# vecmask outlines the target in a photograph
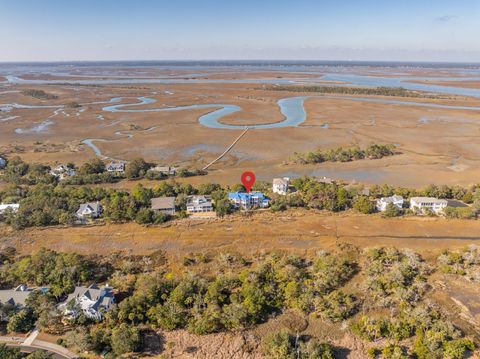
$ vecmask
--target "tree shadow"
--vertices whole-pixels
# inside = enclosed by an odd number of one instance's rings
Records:
[[[148,328],[146,328],[141,330],[142,346],[142,350],[144,354],[155,356],[163,352],[165,348],[165,340],[164,336],[160,333]]]

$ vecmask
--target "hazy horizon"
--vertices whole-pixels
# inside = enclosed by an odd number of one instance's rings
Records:
[[[461,0],[454,2],[443,0],[388,2],[377,0],[347,0],[342,2],[301,0],[295,2],[266,0],[261,2],[250,0],[235,3],[216,0],[195,1],[191,0],[165,1],[144,0],[140,1],[118,0],[68,2],[57,0],[34,1],[27,0],[20,2],[0,2],[0,10],[4,19],[0,24],[0,32],[9,36],[0,37],[0,62],[142,61],[196,61],[254,60],[303,61],[307,60],[332,61],[451,62],[480,63],[480,44],[475,37],[480,31],[480,2],[473,0]]]

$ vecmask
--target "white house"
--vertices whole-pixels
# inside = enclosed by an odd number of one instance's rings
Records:
[[[125,164],[120,162],[111,162],[107,164],[106,167],[107,172],[116,173],[123,173],[125,170]]]
[[[153,211],[160,212],[170,215],[175,215],[175,197],[160,197],[158,198],[152,198],[151,201],[151,208]]]
[[[394,195],[393,196],[387,197],[383,197],[377,200],[376,202],[376,206],[377,210],[382,212],[386,210],[388,205],[391,203],[396,207],[399,209],[402,209],[404,201],[403,196]]]
[[[66,316],[73,318],[78,317],[80,309],[84,313],[86,317],[96,320],[101,320],[103,317],[103,312],[109,310],[114,303],[114,299],[113,288],[107,285],[101,288],[93,284],[88,287],[76,287],[73,293],[69,294],[67,300],[59,306]]]
[[[15,204],[11,203],[13,204],[0,204],[0,214],[3,214],[8,211],[17,212],[20,206],[19,204]]]
[[[100,202],[89,202],[91,203],[87,203],[81,204],[79,208],[76,213],[76,217],[81,220],[84,221],[90,219],[99,218],[102,213],[102,206],[98,203]]]
[[[70,177],[75,175],[75,171],[74,169],[62,164],[52,169],[50,172],[51,175],[56,177],[58,179],[62,180],[67,177]]]
[[[448,201],[444,199],[439,199],[431,197],[412,197],[410,200],[410,209],[423,212],[427,210],[433,211],[435,213],[440,213],[448,206]]]
[[[289,178],[285,177],[283,178],[274,178],[273,180],[273,184],[272,189],[274,193],[282,194],[283,195],[287,194],[289,186],[290,180]]]
[[[213,210],[213,206],[212,201],[210,196],[198,195],[194,195],[192,196],[188,196],[187,199],[186,210],[187,208],[187,213],[191,214],[206,213],[214,213]]]
[[[5,167],[7,163],[6,160],[2,157],[0,157],[0,169],[6,168]]]

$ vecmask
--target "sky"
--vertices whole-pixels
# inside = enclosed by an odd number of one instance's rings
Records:
[[[214,60],[237,59],[323,60],[431,61],[480,62],[480,0],[235,0],[0,0],[0,61],[67,61],[98,60]]]

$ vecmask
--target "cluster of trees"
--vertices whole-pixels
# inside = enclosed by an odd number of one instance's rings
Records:
[[[50,184],[55,182],[55,177],[50,174],[50,167],[42,164],[29,164],[25,162],[18,157],[9,159],[0,178],[7,183],[27,185],[44,184]]]
[[[328,342],[320,342],[314,338],[309,339],[299,338],[285,330],[266,336],[263,341],[263,352],[268,358],[283,359],[335,359],[333,348]]]
[[[4,203],[20,203],[20,208],[16,213],[7,211],[0,219],[18,229],[35,226],[62,225],[69,225],[75,222],[75,213],[82,203],[100,201],[104,209],[104,219],[115,222],[134,221],[143,224],[154,223],[159,224],[169,219],[168,215],[155,212],[150,209],[152,197],[173,196],[177,198],[176,204],[180,217],[185,215],[187,196],[197,194],[212,195],[216,203],[216,210],[220,216],[231,212],[231,207],[227,197],[227,191],[217,184],[202,184],[196,187],[171,181],[163,181],[153,188],[147,188],[140,184],[136,185],[129,191],[91,187],[74,187],[56,183],[48,184],[39,184],[31,186],[12,185],[0,192],[0,200]]]
[[[0,358],[9,359],[51,359],[52,355],[42,350],[38,350],[30,354],[22,353],[19,348],[9,347],[5,344],[0,344]]]
[[[142,332],[138,327],[121,324],[118,326],[105,325],[88,327],[82,326],[78,327],[71,331],[67,332],[63,338],[59,342],[59,344],[72,348],[79,352],[93,352],[100,354],[104,357],[113,359],[127,353],[137,352],[141,350],[141,340]],[[107,351],[108,355],[102,355]]]
[[[378,87],[374,88],[360,87],[326,86],[277,86],[269,88],[269,90],[280,91],[301,92],[329,94],[356,95],[388,96],[405,97],[424,97],[433,98],[435,97],[421,92],[408,90],[404,88]]]
[[[39,99],[45,100],[49,100],[58,99],[58,96],[53,94],[48,93],[43,90],[33,89],[27,89],[20,92],[24,95],[33,97]]]
[[[112,268],[110,264],[102,261],[95,257],[90,258],[74,253],[61,253],[46,249],[42,249],[32,255],[19,258],[12,256],[6,257],[0,266],[0,281],[2,288],[10,288],[21,283],[27,283],[37,286],[49,286],[49,293],[55,297],[58,298],[72,291],[76,285],[83,283],[100,281],[104,280],[110,276],[112,272]]]
[[[429,287],[427,279],[432,270],[422,259],[419,255],[408,250],[400,250],[393,248],[374,248],[366,251],[363,269],[366,275],[365,286],[367,297],[365,305],[372,308],[379,307],[389,308],[391,312],[390,317],[364,314],[359,320],[352,322],[350,326],[353,333],[365,340],[373,342],[383,339],[387,340],[388,344],[382,348],[371,348],[370,355],[374,358],[416,358],[420,359],[439,358],[451,358],[462,359],[467,351],[474,350],[474,345],[472,341],[463,337],[462,332],[446,319],[446,315],[436,306],[424,299]]]
[[[254,260],[226,254],[216,256],[196,255],[183,263],[190,270],[177,277],[165,264],[165,257],[159,253],[143,257],[113,255],[106,258],[87,257],[44,250],[30,256],[16,257],[13,252],[0,253],[3,264],[0,268],[0,282],[3,287],[11,287],[23,282],[40,286],[47,285],[51,288],[45,293],[38,291],[28,298],[26,307],[18,308],[0,306],[0,318],[9,318],[7,326],[8,331],[29,331],[35,325],[49,332],[64,334],[58,343],[82,352],[89,351],[100,353],[109,350],[112,358],[128,353],[142,350],[143,337],[153,330],[173,330],[182,328],[196,334],[247,329],[287,310],[293,310],[306,316],[312,314],[331,322],[349,320],[361,309],[362,315],[349,324],[352,332],[363,340],[372,341],[385,340],[388,344],[370,351],[371,357],[394,358],[462,358],[467,351],[474,349],[474,345],[461,331],[448,321],[440,309],[426,300],[424,295],[429,288],[426,279],[431,271],[419,255],[409,251],[390,248],[375,248],[365,252],[361,262],[356,262],[352,251],[334,254],[319,252],[312,259],[293,255],[259,255]],[[62,316],[55,307],[74,286],[106,280],[115,286],[119,303],[106,313],[103,322],[94,322],[85,318],[76,318],[66,327],[62,322]],[[261,346],[266,356],[274,358],[334,358],[332,345],[298,335],[303,329],[296,328],[297,336],[284,330],[265,337]],[[355,293],[349,282],[358,271],[362,271],[365,278],[362,286]],[[391,316],[380,316],[379,308],[389,308]],[[214,268],[216,272],[206,276],[206,268]],[[466,258],[475,257],[478,252],[471,252]]]
[[[366,259],[364,268],[366,276],[366,290],[369,295],[376,305],[387,307],[403,303],[414,304],[421,300],[428,288],[428,284],[426,278],[431,270],[419,255],[409,250],[399,250],[395,248],[374,248],[366,251],[365,256]]]
[[[470,340],[462,337],[462,333],[451,322],[447,321],[437,307],[426,303],[416,307],[409,307],[388,318],[383,317],[379,318],[364,316],[350,325],[353,333],[365,340],[373,342],[383,339],[387,340],[388,344],[382,348],[371,348],[369,354],[374,358],[378,357],[385,358],[402,358],[406,359],[414,357],[420,359],[440,358],[459,359],[464,358],[466,353],[475,349],[474,343]],[[409,347],[407,343],[413,343]]]
[[[307,164],[329,162],[348,162],[356,160],[369,159],[380,159],[384,157],[396,155],[395,146],[390,144],[385,145],[381,144],[373,144],[364,149],[358,147],[344,148],[340,147],[335,149],[322,150],[318,150],[305,153],[298,153],[296,151],[290,160],[295,163]]]
[[[219,275],[215,278],[205,278],[190,274],[179,278],[166,277],[156,273],[139,277],[131,294],[119,304],[117,312],[111,313],[110,319],[118,323],[128,323],[132,325],[148,324],[150,326],[167,330],[185,328],[193,333],[204,334],[227,330],[234,330],[246,328],[264,321],[271,315],[288,308],[297,308],[307,313],[313,312],[335,322],[347,317],[355,311],[356,301],[353,296],[336,290],[351,278],[355,270],[354,264],[329,255],[322,255],[312,263],[295,256],[282,257],[272,256],[263,261],[255,268],[249,268],[241,271],[237,274],[227,274]]]
[[[461,275],[474,282],[480,282],[480,247],[474,245],[470,245],[462,251],[446,251],[439,256],[437,260],[439,264],[439,269],[445,273]]]
[[[166,179],[172,175],[155,171],[152,169],[156,164],[146,162],[142,157],[134,159],[126,164],[125,173],[111,173],[106,170],[106,164],[101,160],[96,158],[88,161],[77,168],[74,163],[66,163],[67,167],[75,170],[75,175],[66,178],[62,180],[62,184],[67,185],[84,185],[89,184],[112,183],[124,179],[137,179],[146,178],[152,180],[157,180]],[[30,164],[25,162],[18,157],[9,159],[1,177],[2,180],[9,183],[29,185],[55,183],[59,181],[50,172],[50,166],[39,164]],[[201,175],[205,175],[207,172],[198,169],[180,168],[176,174],[179,177],[188,177]]]

